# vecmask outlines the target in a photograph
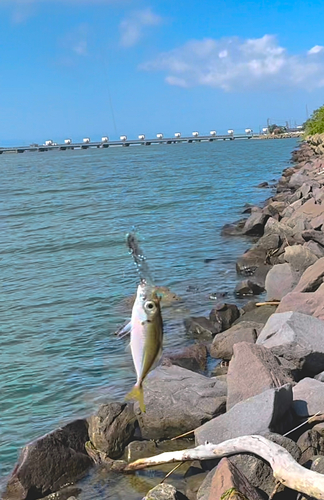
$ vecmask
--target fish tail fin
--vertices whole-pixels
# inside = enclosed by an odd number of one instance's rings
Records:
[[[142,385],[135,385],[133,388],[125,397],[126,401],[128,399],[136,399],[139,403],[140,408],[141,412],[145,413],[146,411],[145,405],[144,402],[144,394]]]

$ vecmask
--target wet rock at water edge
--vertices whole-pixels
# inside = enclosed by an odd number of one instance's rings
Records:
[[[265,181],[260,183],[255,187],[260,188],[268,188],[269,186],[268,182]]]
[[[142,436],[145,439],[169,439],[192,430],[207,421],[224,412],[226,405],[226,383],[214,378],[209,378],[177,366],[172,365],[159,367],[149,374],[144,383],[144,398],[146,406],[146,413],[140,413],[138,402],[134,404],[137,415]]]
[[[242,297],[252,295],[257,295],[261,294],[265,290],[263,286],[257,283],[252,280],[244,280],[236,285],[234,294],[238,296],[238,297]]]
[[[86,420],[77,420],[44,436],[24,447],[22,451],[17,464],[8,482],[3,496],[3,500],[36,500],[57,491],[64,486],[74,482],[82,476],[89,468],[93,463],[87,454],[85,448],[85,443],[89,440],[88,431],[88,426]]]
[[[175,487],[170,484],[166,483],[162,483],[151,489],[143,499],[144,500],[188,500],[186,496],[175,488]]]
[[[229,369],[227,375],[227,411],[236,405],[236,404],[272,388],[280,387],[288,383],[293,383],[293,379],[290,373],[281,364],[278,358],[269,350],[262,346],[244,342],[233,345],[233,356],[229,364]]]
[[[202,317],[190,317],[184,319],[183,322],[187,333],[196,336],[202,336],[206,338],[211,338],[221,331],[221,327],[219,324],[211,322],[208,318]]]
[[[214,327],[219,329],[218,333],[226,330],[239,318],[240,314],[238,307],[234,304],[223,303],[219,303],[212,309],[209,315],[210,320]]]
[[[116,402],[102,405],[96,414],[89,417],[89,436],[90,440],[97,450],[103,452],[110,458],[115,459],[119,458],[122,454],[126,445],[130,442],[134,434],[137,423],[137,419],[134,412],[133,404]]]
[[[264,228],[269,216],[261,211],[256,211],[252,212],[250,216],[245,223],[243,229],[243,234],[249,236],[262,236],[264,233]]]

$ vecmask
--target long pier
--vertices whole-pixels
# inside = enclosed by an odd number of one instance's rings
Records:
[[[67,150],[81,149],[98,148],[121,147],[138,146],[142,145],[147,146],[157,144],[195,143],[200,142],[211,142],[223,140],[245,140],[253,138],[259,138],[259,134],[237,134],[215,135],[176,137],[169,137],[146,139],[133,139],[101,141],[94,142],[64,143],[48,145],[44,144],[43,145],[33,144],[29,146],[0,147],[0,154],[7,153],[41,152],[56,150],[62,151]]]

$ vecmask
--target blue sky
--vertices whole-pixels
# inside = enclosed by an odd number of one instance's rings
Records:
[[[106,134],[114,140],[124,133],[131,138],[143,133],[149,138],[159,132],[169,136],[178,131],[189,135],[194,129],[204,134],[215,128],[220,134],[230,128],[241,132],[247,127],[256,130],[266,125],[268,117],[273,122],[304,122],[307,106],[309,113],[324,103],[324,1],[253,1],[133,0],[0,0],[0,144],[39,142],[52,139],[58,142],[70,136],[75,142],[87,136],[96,141]]]

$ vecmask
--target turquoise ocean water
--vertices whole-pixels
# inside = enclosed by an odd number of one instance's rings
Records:
[[[157,284],[169,287],[184,300],[165,314],[165,343],[168,348],[190,343],[182,325],[183,318],[189,315],[207,314],[215,302],[208,298],[211,292],[228,291],[228,302],[237,281],[235,259],[251,245],[251,238],[222,238],[219,231],[224,224],[239,219],[245,202],[262,203],[272,191],[255,188],[259,182],[276,180],[288,164],[291,152],[298,143],[293,139],[267,141],[235,141],[122,148],[2,155],[0,159],[0,343],[0,485],[14,465],[21,445],[75,418],[93,413],[101,402],[121,399],[134,383],[134,372],[130,354],[125,351],[125,342],[117,339],[113,333],[128,316],[129,310],[124,299],[135,292],[138,280],[134,265],[125,245],[125,235],[134,226],[138,229],[151,271]],[[204,259],[215,259],[207,264]]]

